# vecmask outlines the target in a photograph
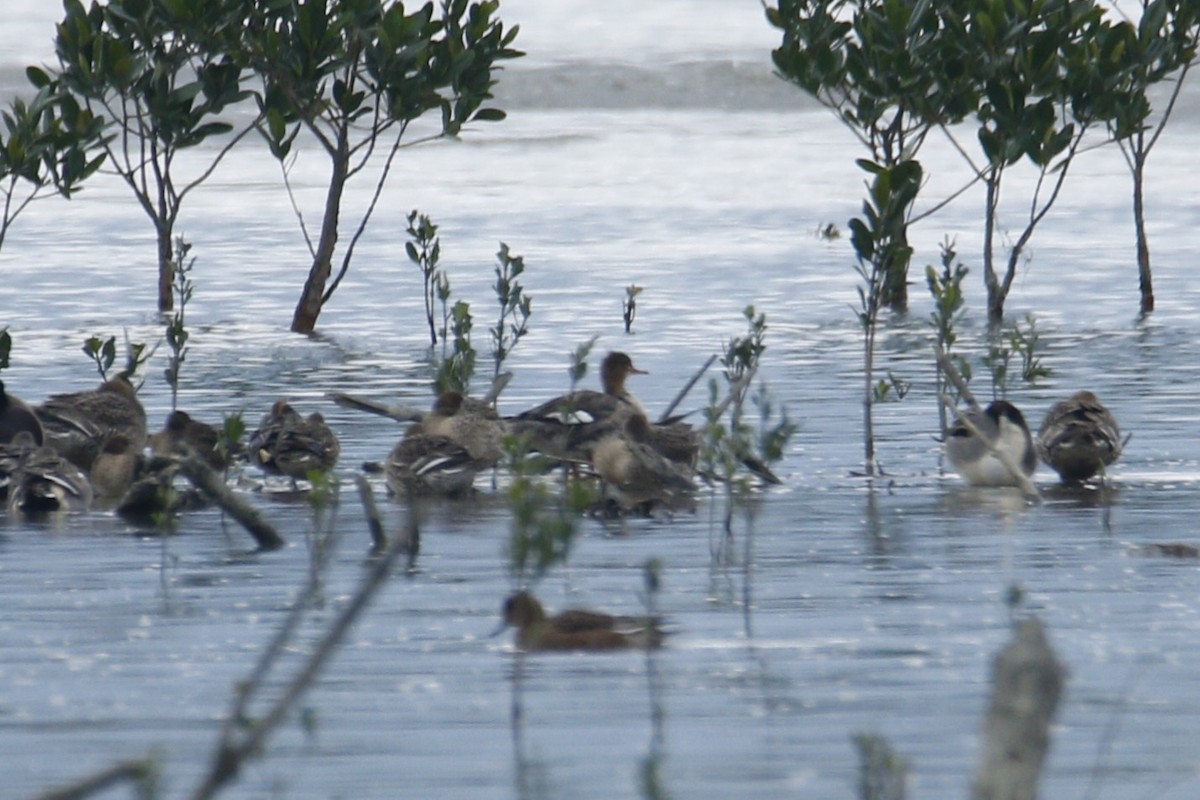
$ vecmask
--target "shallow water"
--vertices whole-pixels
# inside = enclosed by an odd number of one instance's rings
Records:
[[[567,351],[597,334],[596,354],[620,347],[651,373],[632,387],[651,410],[662,408],[712,351],[743,331],[742,308],[753,303],[770,322],[762,377],[802,426],[779,470],[787,481],[758,502],[748,597],[741,563],[714,565],[708,498],[693,515],[630,522],[624,533],[587,519],[569,563],[538,586],[547,606],[592,605],[627,614],[640,610],[641,566],[652,557],[664,563],[661,606],[676,632],[653,664],[661,692],[662,742],[655,740],[646,659],[634,654],[526,658],[522,670],[520,739],[509,725],[517,662],[507,638],[488,638],[510,583],[503,551],[510,520],[502,498],[483,481],[477,501],[427,509],[416,573],[389,582],[304,702],[313,724],[290,721],[241,777],[238,796],[638,796],[644,760],[657,755],[662,788],[676,797],[852,797],[856,732],[883,733],[912,766],[911,797],[962,797],[976,759],[991,656],[1009,638],[1008,587],[1018,583],[1071,673],[1044,779],[1045,797],[1194,797],[1198,789],[1197,569],[1194,561],[1136,555],[1138,544],[1196,541],[1193,519],[1200,492],[1200,447],[1193,436],[1200,356],[1194,222],[1200,199],[1189,176],[1200,134],[1177,123],[1153,155],[1149,204],[1160,310],[1139,323],[1127,183],[1116,151],[1099,150],[1082,159],[1059,206],[1039,232],[1007,306],[1012,320],[1036,313],[1051,377],[1009,393],[1035,421],[1054,399],[1085,385],[1108,401],[1133,440],[1112,474],[1111,498],[1056,492],[1047,470],[1038,474],[1047,502],[1030,508],[1006,495],[969,491],[939,474],[924,288],[916,272],[910,318],[890,321],[880,338],[882,364],[914,384],[906,400],[877,408],[878,454],[890,478],[872,494],[852,472],[861,467],[860,349],[849,241],[821,241],[816,228],[857,214],[862,198],[854,145],[834,121],[799,100],[783,109],[758,48],[773,44],[757,4],[709,2],[685,22],[678,2],[616,4],[597,17],[506,2],[505,19],[522,22],[530,63],[508,68],[510,120],[403,155],[350,273],[310,339],[286,333],[305,267],[304,246],[274,164],[245,146],[189,201],[181,227],[198,258],[180,405],[209,420],[242,408],[252,423],[278,395],[325,414],[343,441],[338,545],[319,608],[284,666],[293,665],[356,587],[369,539],[350,479],[361,462],[383,458],[400,433],[396,424],[337,408],[323,394],[333,389],[423,405],[430,397],[418,275],[402,252],[404,216],[417,207],[437,221],[454,293],[476,309],[476,345],[486,345],[497,243],[525,256],[535,316],[507,366],[517,373],[500,406],[515,411],[565,387]],[[246,534],[211,510],[185,514],[166,538],[100,512],[45,523],[5,518],[0,528],[0,758],[6,796],[25,797],[126,757],[161,754],[167,795],[184,794],[203,771],[231,696],[309,573],[309,506],[257,496],[290,546],[259,555]],[[6,386],[32,401],[95,382],[80,345],[93,332],[156,341],[151,230],[123,187],[104,178],[70,202],[39,202],[19,222],[1,254],[0,320],[16,341]],[[962,350],[984,350],[978,197],[969,195],[914,231],[918,265],[937,262],[937,243],[949,234],[972,271]],[[170,407],[164,347],[149,368],[141,397],[156,425]],[[961,179],[951,149],[934,142],[924,156],[932,193]],[[325,177],[321,161],[301,159],[293,176],[310,220]],[[628,284],[644,285],[633,336],[622,333],[621,300]],[[562,90],[573,79],[594,90],[595,75],[618,76],[591,95]],[[403,522],[404,506],[382,504],[391,531]],[[34,54],[5,49],[5,68]]]

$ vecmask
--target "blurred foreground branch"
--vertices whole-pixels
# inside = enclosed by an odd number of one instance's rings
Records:
[[[1010,643],[998,653],[993,663],[993,691],[983,728],[983,752],[971,791],[971,800],[1034,800],[1037,795],[1037,785],[1049,746],[1049,728],[1062,693],[1066,672],[1047,642],[1042,624],[1037,618],[1030,618],[1019,624]]]

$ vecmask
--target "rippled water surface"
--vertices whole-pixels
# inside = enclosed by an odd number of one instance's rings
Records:
[[[856,732],[883,733],[911,765],[912,798],[963,797],[975,762],[992,654],[1009,638],[1008,587],[1020,585],[1070,674],[1044,779],[1044,796],[1191,798],[1200,790],[1199,572],[1195,561],[1137,555],[1140,544],[1196,541],[1200,448],[1194,435],[1200,364],[1194,168],[1196,103],[1192,97],[1152,158],[1149,204],[1160,310],[1139,322],[1127,178],[1116,150],[1088,152],[1034,243],[1008,303],[1012,320],[1035,313],[1051,377],[1009,394],[1036,421],[1054,399],[1086,385],[1108,401],[1133,440],[1112,473],[1110,495],[1059,492],[1042,469],[1043,505],[967,490],[939,471],[925,287],[915,270],[912,313],[881,333],[881,362],[914,385],[905,401],[877,408],[880,459],[890,478],[870,493],[861,478],[861,352],[850,244],[816,237],[815,230],[858,213],[863,185],[848,134],[770,77],[765,58],[774,38],[756,3],[680,2],[610,4],[603,10],[513,1],[504,16],[522,25],[530,58],[504,73],[510,120],[402,155],[349,275],[309,339],[286,332],[307,260],[277,168],[256,148],[245,146],[188,202],[181,225],[197,258],[180,404],[209,420],[242,408],[253,421],[279,396],[325,414],[342,439],[340,537],[318,607],[282,666],[293,667],[357,586],[369,539],[351,480],[360,463],[384,457],[402,430],[395,423],[338,408],[323,396],[331,389],[424,405],[430,394],[419,276],[403,253],[405,214],[417,207],[437,221],[453,291],[476,311],[476,343],[486,349],[495,253],[502,240],[528,261],[523,285],[535,301],[531,330],[507,364],[516,374],[500,405],[513,412],[565,388],[567,352],[597,334],[596,352],[623,348],[649,373],[632,386],[651,410],[662,409],[708,356],[745,328],[741,310],[752,303],[770,323],[761,377],[801,426],[780,468],[786,484],[758,498],[750,569],[743,571],[741,526],[733,564],[714,563],[711,503],[671,519],[629,521],[624,531],[587,519],[569,563],[537,587],[550,608],[582,605],[635,614],[647,558],[663,562],[661,605],[675,632],[650,671],[642,654],[536,656],[519,668],[507,637],[489,638],[510,583],[503,551],[511,520],[503,497],[482,480],[477,499],[425,509],[416,573],[394,575],[291,719],[229,794],[250,797],[623,797],[644,795],[643,764],[657,754],[661,788],[675,797],[853,797]],[[0,519],[0,764],[5,796],[26,797],[128,757],[159,754],[167,796],[183,795],[204,770],[233,691],[286,613],[309,572],[313,518],[307,504],[252,495],[290,542],[282,551],[256,554],[246,533],[211,510],[184,514],[168,537],[99,512],[46,522]],[[80,343],[94,333],[157,341],[150,225],[116,179],[100,178],[74,200],[38,202],[19,221],[0,255],[0,319],[16,342],[5,385],[30,401],[95,383]],[[938,241],[952,236],[972,273],[960,348],[976,356],[984,350],[979,197],[971,193],[913,231],[918,265],[936,262]],[[4,69],[49,55],[48,12],[25,0],[28,21],[5,30]],[[292,177],[307,219],[316,219],[326,170],[316,157],[300,160]],[[154,425],[170,408],[164,345],[150,366],[141,396]],[[933,195],[962,179],[951,148],[932,142],[924,157]],[[628,284],[644,285],[633,335],[622,332],[621,301]],[[382,504],[391,531],[403,523],[403,503]],[[652,698],[663,711],[663,741],[654,739]],[[510,717],[518,684],[522,723],[515,738]]]

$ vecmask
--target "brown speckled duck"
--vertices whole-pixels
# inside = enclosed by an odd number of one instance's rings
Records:
[[[642,414],[634,414],[626,419],[620,428],[610,425],[608,431],[593,448],[591,455],[591,465],[608,487],[615,491],[619,505],[627,510],[649,503],[676,507],[688,492],[694,489],[693,473],[690,467],[670,460],[657,451],[650,443],[651,425]]]
[[[94,390],[69,394],[53,395],[35,409],[42,424],[46,443],[83,470],[87,471],[107,440],[114,436],[122,436],[139,449],[145,444],[147,433],[145,412],[132,385],[125,377],[119,376],[108,380]]]
[[[340,454],[340,444],[320,413],[315,411],[305,419],[285,401],[279,399],[263,418],[257,430],[251,435],[248,446],[251,460],[266,473],[288,476],[294,480],[307,477],[310,472],[326,472],[334,467]]]
[[[573,651],[586,650],[601,651],[660,647],[666,636],[657,617],[622,617],[589,610],[571,609],[549,617],[540,602],[528,591],[520,591],[507,598],[503,605],[502,614],[505,627],[510,626],[516,629],[516,648],[525,651]]]
[[[629,375],[648,373],[635,367],[627,354],[616,351],[609,353],[601,362],[600,377],[603,391],[579,390],[556,398],[509,419],[509,429],[513,435],[526,438],[530,448],[553,458],[576,463],[590,462],[594,447],[607,436],[614,427],[619,430],[630,416],[637,414],[646,417],[645,409],[625,385]],[[689,468],[694,466],[699,451],[700,439],[690,424],[678,421],[649,425],[646,442],[665,457]]]
[[[74,464],[62,456],[50,446],[35,446],[30,434],[24,433],[17,438],[22,438],[27,446],[10,478],[8,497],[9,510],[33,514],[87,509],[91,503],[93,495],[91,486],[85,474]]]
[[[197,456],[213,470],[221,471],[228,467],[230,461],[229,454],[223,451],[220,446],[222,437],[218,429],[211,425],[194,419],[183,410],[175,410],[168,415],[163,429],[150,437],[149,444],[155,454],[161,456]]]
[[[1057,472],[1064,483],[1082,482],[1100,473],[1120,457],[1123,447],[1118,425],[1115,418],[1092,391],[1083,390],[1053,405],[1048,411],[1040,427],[1037,440],[1037,451],[1042,460]]]
[[[430,412],[423,415],[421,421],[409,427],[404,436],[392,450],[385,465],[387,485],[394,494],[403,495],[411,490],[418,494],[457,496],[470,492],[477,474],[497,464],[502,454],[502,441],[505,430],[503,422],[489,405],[449,390],[438,395]]]

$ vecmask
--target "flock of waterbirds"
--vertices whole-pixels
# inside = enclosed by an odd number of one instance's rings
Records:
[[[103,507],[131,517],[176,512],[199,496],[172,489],[180,472],[200,489],[220,493],[228,467],[243,460],[292,484],[332,470],[341,455],[337,437],[318,411],[304,416],[284,400],[275,401],[242,448],[214,427],[175,409],[160,432],[148,434],[145,412],[128,378],[118,375],[90,391],[53,395],[35,407],[0,389],[0,486],[11,514],[43,514]],[[507,441],[577,473],[594,475],[604,489],[605,507],[620,514],[686,507],[697,485],[701,435],[679,416],[653,421],[625,383],[631,375],[644,374],[624,352],[610,352],[600,364],[601,391],[575,390],[513,416],[501,417],[494,403],[504,380],[482,399],[442,391],[427,412],[332,392],[337,404],[411,422],[380,467],[390,492],[400,496],[429,495],[460,497],[472,492],[477,476],[500,465]],[[1124,446],[1116,420],[1092,392],[1079,391],[1049,409],[1035,438],[1017,406],[1000,399],[983,408],[960,386],[968,405],[948,430],[943,443],[948,461],[967,483],[976,486],[1013,486],[1028,490],[1039,459],[1053,468],[1065,483],[1080,483],[1101,475],[1119,457]],[[576,609],[551,616],[524,590],[505,600],[502,620],[517,629],[517,648],[528,650],[601,649],[660,646],[664,637],[658,618],[625,618]],[[746,464],[764,484],[780,482],[768,467],[746,456]]]

